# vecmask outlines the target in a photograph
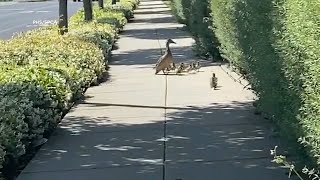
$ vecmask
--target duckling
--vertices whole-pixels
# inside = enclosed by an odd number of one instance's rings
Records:
[[[166,72],[173,71],[176,69],[175,63],[171,63],[173,64],[171,65],[170,66],[166,68]]]
[[[217,87],[217,82],[218,80],[215,74],[216,73],[212,73],[212,76],[210,80],[210,84],[211,88],[214,88],[214,91]]]
[[[200,63],[201,62],[197,61],[195,67],[195,68],[197,71],[198,73],[199,71],[199,70],[201,67]]]
[[[174,69],[175,71],[177,67],[176,66],[174,62],[173,61],[171,68],[170,66],[170,70],[174,71]]]
[[[173,58],[169,45],[171,43],[177,44],[171,39],[168,39],[166,43],[166,50],[164,54],[164,55],[161,56],[158,61],[155,68],[156,70],[155,74],[157,74],[161,71],[163,71],[164,74],[165,72],[165,70],[171,66],[169,65],[173,63]]]
[[[190,65],[186,67],[185,70],[187,72],[188,72],[192,71],[193,67],[192,64],[188,64]]]
[[[192,70],[196,70],[196,62],[192,62]]]
[[[182,73],[184,69],[184,63],[180,63],[177,69],[176,74]]]

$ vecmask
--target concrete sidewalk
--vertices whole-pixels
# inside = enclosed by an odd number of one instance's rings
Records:
[[[54,134],[19,176],[18,180],[67,180],[71,179],[82,180],[178,180],[283,180],[288,179],[285,171],[277,168],[271,162],[270,150],[276,145],[280,145],[279,140],[273,138],[271,131],[271,126],[266,120],[254,115],[251,103],[253,95],[228,76],[220,66],[203,61],[203,66],[200,72],[181,76],[173,75],[155,75],[152,68],[160,55],[160,48],[164,49],[165,42],[169,37],[178,43],[172,46],[172,51],[176,62],[196,60],[191,49],[193,41],[181,24],[177,24],[166,5],[160,0],[143,0],[135,13],[135,18],[133,22],[128,24],[118,42],[119,48],[113,52],[113,56],[109,71],[110,76],[108,81],[100,85],[87,90],[85,100],[71,110],[63,120]],[[212,72],[216,73],[219,79],[219,89],[213,92],[209,86],[209,79]]]

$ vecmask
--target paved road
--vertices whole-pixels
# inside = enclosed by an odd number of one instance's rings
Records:
[[[58,17],[58,1],[56,0],[55,1],[35,2],[15,2],[1,3],[0,8],[0,39],[10,39],[14,33],[18,32],[22,32],[39,27],[41,24],[45,24],[45,22],[53,23],[57,21]],[[68,13],[69,17],[77,11],[82,6],[82,2],[78,2],[68,1]]]
[[[192,49],[193,40],[183,28],[181,24],[177,24],[170,11],[161,0],[142,0],[139,8],[135,13],[135,20],[127,25],[118,42],[118,49],[114,51],[109,70],[109,80],[97,86],[89,88],[85,95],[85,100],[73,108],[65,117],[55,132],[19,176],[17,180],[67,180],[71,179],[84,180],[233,180],[284,180],[288,179],[284,171],[271,163],[270,150],[276,145],[283,147],[280,140],[272,136],[271,124],[266,120],[253,114],[254,110],[251,105],[253,94],[249,91],[243,90],[243,86],[229,77],[219,65],[205,61],[201,61],[203,66],[200,72],[181,75],[155,75],[152,68],[165,44],[166,39],[171,38],[178,43],[171,46],[175,62],[188,61],[193,61],[197,59],[193,54]],[[209,88],[209,78],[214,71],[219,79],[219,89],[214,91]]]

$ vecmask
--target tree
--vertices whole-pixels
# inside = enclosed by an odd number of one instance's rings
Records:
[[[59,24],[58,22],[59,30],[60,34],[62,35],[66,32],[68,32],[68,22],[67,5],[67,0],[59,0]]]
[[[92,12],[92,1],[90,0],[83,0],[84,11],[85,17],[85,21],[91,21],[93,17]]]
[[[112,0],[112,4],[116,4],[116,0]]]

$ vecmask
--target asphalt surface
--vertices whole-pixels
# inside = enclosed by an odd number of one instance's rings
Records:
[[[59,5],[57,0],[53,1],[35,2],[16,2],[0,3],[0,38],[5,40],[9,39],[16,33],[23,32],[46,25],[50,24],[57,23],[58,17],[58,11]],[[83,3],[79,2],[68,1],[68,15],[69,17],[82,7]]]

